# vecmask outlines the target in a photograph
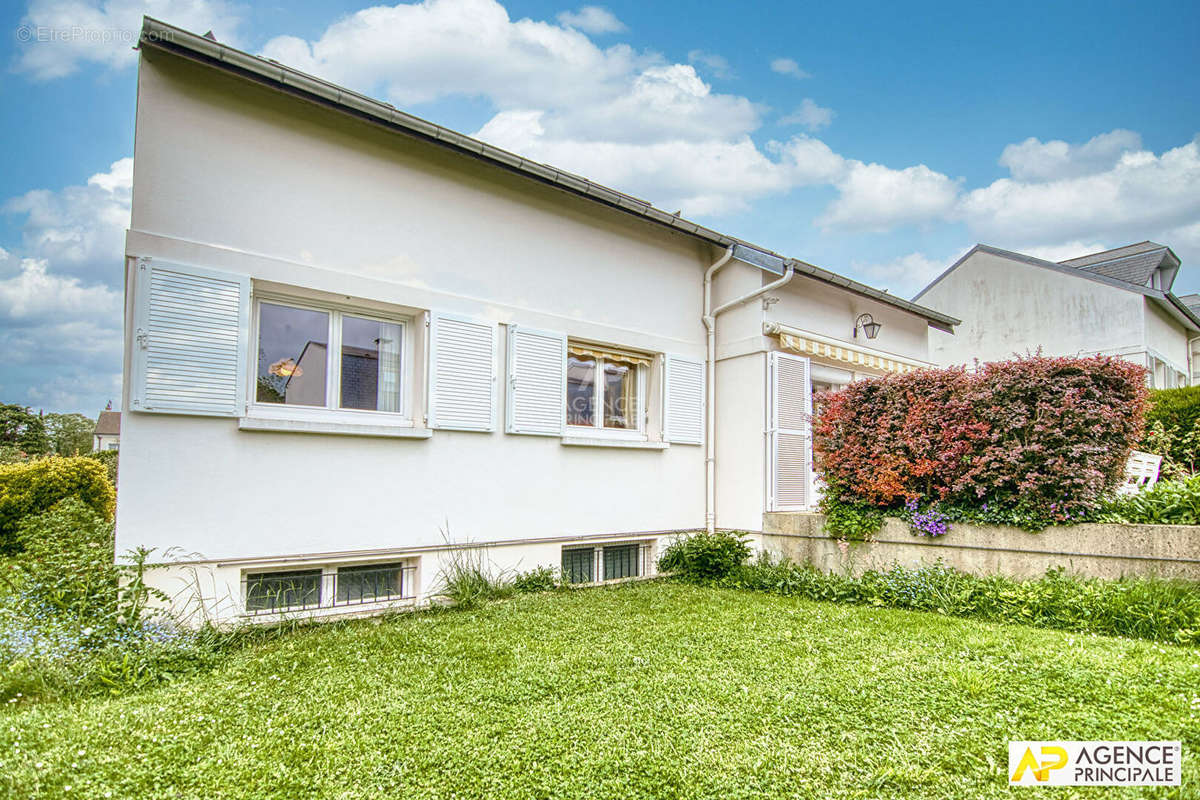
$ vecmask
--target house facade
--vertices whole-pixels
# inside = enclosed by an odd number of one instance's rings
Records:
[[[106,451],[110,450],[114,451],[119,450],[121,426],[121,412],[107,410],[100,413],[93,434],[93,452]]]
[[[716,527],[760,532],[765,510],[810,508],[815,499],[809,430],[812,388],[927,365],[928,326],[950,329],[959,320],[721,234],[571,174],[512,155],[270,61],[147,18],[141,37],[132,217],[126,248],[125,418],[117,515],[117,552],[148,546],[168,565],[150,577],[181,609],[220,619],[281,613],[335,614],[427,600],[455,559],[481,559],[500,572],[553,566],[579,582],[649,575],[660,547],[679,532]]]
[[[964,320],[952,336],[930,329],[930,359],[943,366],[1000,360],[1040,349],[1046,355],[1083,356],[1100,354],[1118,356],[1147,366],[1149,384],[1155,388],[1172,388],[1200,382],[1200,317],[1170,290],[1181,264],[1170,248],[1151,241],[1059,262],[1054,262],[981,244],[973,248],[913,299]]]

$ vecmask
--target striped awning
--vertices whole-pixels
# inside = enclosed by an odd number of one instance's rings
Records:
[[[778,337],[781,349],[798,354],[870,369],[901,374],[918,369],[933,367],[933,364],[835,340],[829,337],[776,323],[768,323],[764,332]]]

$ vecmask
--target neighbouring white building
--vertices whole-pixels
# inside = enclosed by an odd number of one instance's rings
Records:
[[[1057,263],[981,244],[977,245],[916,296],[914,300],[964,320],[952,336],[930,329],[930,358],[942,366],[1001,360],[1040,349],[1045,355],[1115,355],[1146,365],[1151,387],[1172,388],[1200,382],[1200,316],[1170,290],[1182,263],[1168,246],[1148,241]]]
[[[93,452],[112,450],[119,450],[120,442],[121,412],[107,410],[100,413],[93,434]]]
[[[561,566],[575,582],[649,575],[661,543],[680,532],[712,526],[758,532],[766,510],[806,509],[814,502],[809,420],[812,387],[927,366],[928,326],[949,330],[959,321],[811,265],[762,250],[569,173],[521,158],[279,64],[147,18],[141,35],[132,216],[127,245],[124,435],[117,517],[117,552],[149,546],[172,562],[152,579],[181,603],[199,589],[207,614],[222,620],[295,608],[326,615],[422,601],[436,594],[447,558],[474,553],[504,571]]]

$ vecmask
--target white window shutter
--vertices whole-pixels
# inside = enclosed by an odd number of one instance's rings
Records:
[[[508,386],[506,408],[506,432],[516,434],[561,436],[564,430],[566,403],[566,359],[567,339],[566,334],[511,325],[508,329]]]
[[[244,411],[249,340],[250,276],[144,259],[137,260],[131,411],[218,416],[240,416]]]
[[[811,508],[813,500],[811,457],[811,372],[809,358],[771,351],[768,355],[768,498],[767,507],[769,511],[799,510]]]
[[[665,357],[664,418],[664,437],[667,442],[698,445],[703,443],[705,418],[705,363],[701,361],[669,355]]]
[[[496,332],[495,323],[435,311],[430,317],[429,426],[438,429],[489,432],[495,430]]]

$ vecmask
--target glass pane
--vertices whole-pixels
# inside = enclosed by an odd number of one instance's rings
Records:
[[[593,556],[594,552],[592,548],[576,548],[574,549],[563,549],[562,554],[562,568],[565,580],[569,583],[588,583],[593,581]]]
[[[637,393],[637,367],[633,365],[605,361],[604,366],[604,428],[633,429],[638,428],[637,417],[638,412]]]
[[[567,424],[589,426],[594,425],[595,416],[594,411],[596,362],[593,358],[568,356],[567,393]]]
[[[638,575],[638,556],[639,546],[635,544],[627,545],[611,546],[603,548],[604,580],[632,577]]]
[[[322,406],[326,405],[327,344],[330,317],[326,312],[262,303],[260,307],[256,402],[267,403]]]
[[[349,604],[402,597],[402,563],[339,568],[336,576],[336,603]]]
[[[247,582],[246,607],[248,611],[267,611],[290,607],[316,605],[320,605],[322,570],[312,570],[262,574],[250,576]]]
[[[341,375],[340,402],[343,408],[374,410],[396,413],[400,411],[401,325],[347,316],[342,319]]]

